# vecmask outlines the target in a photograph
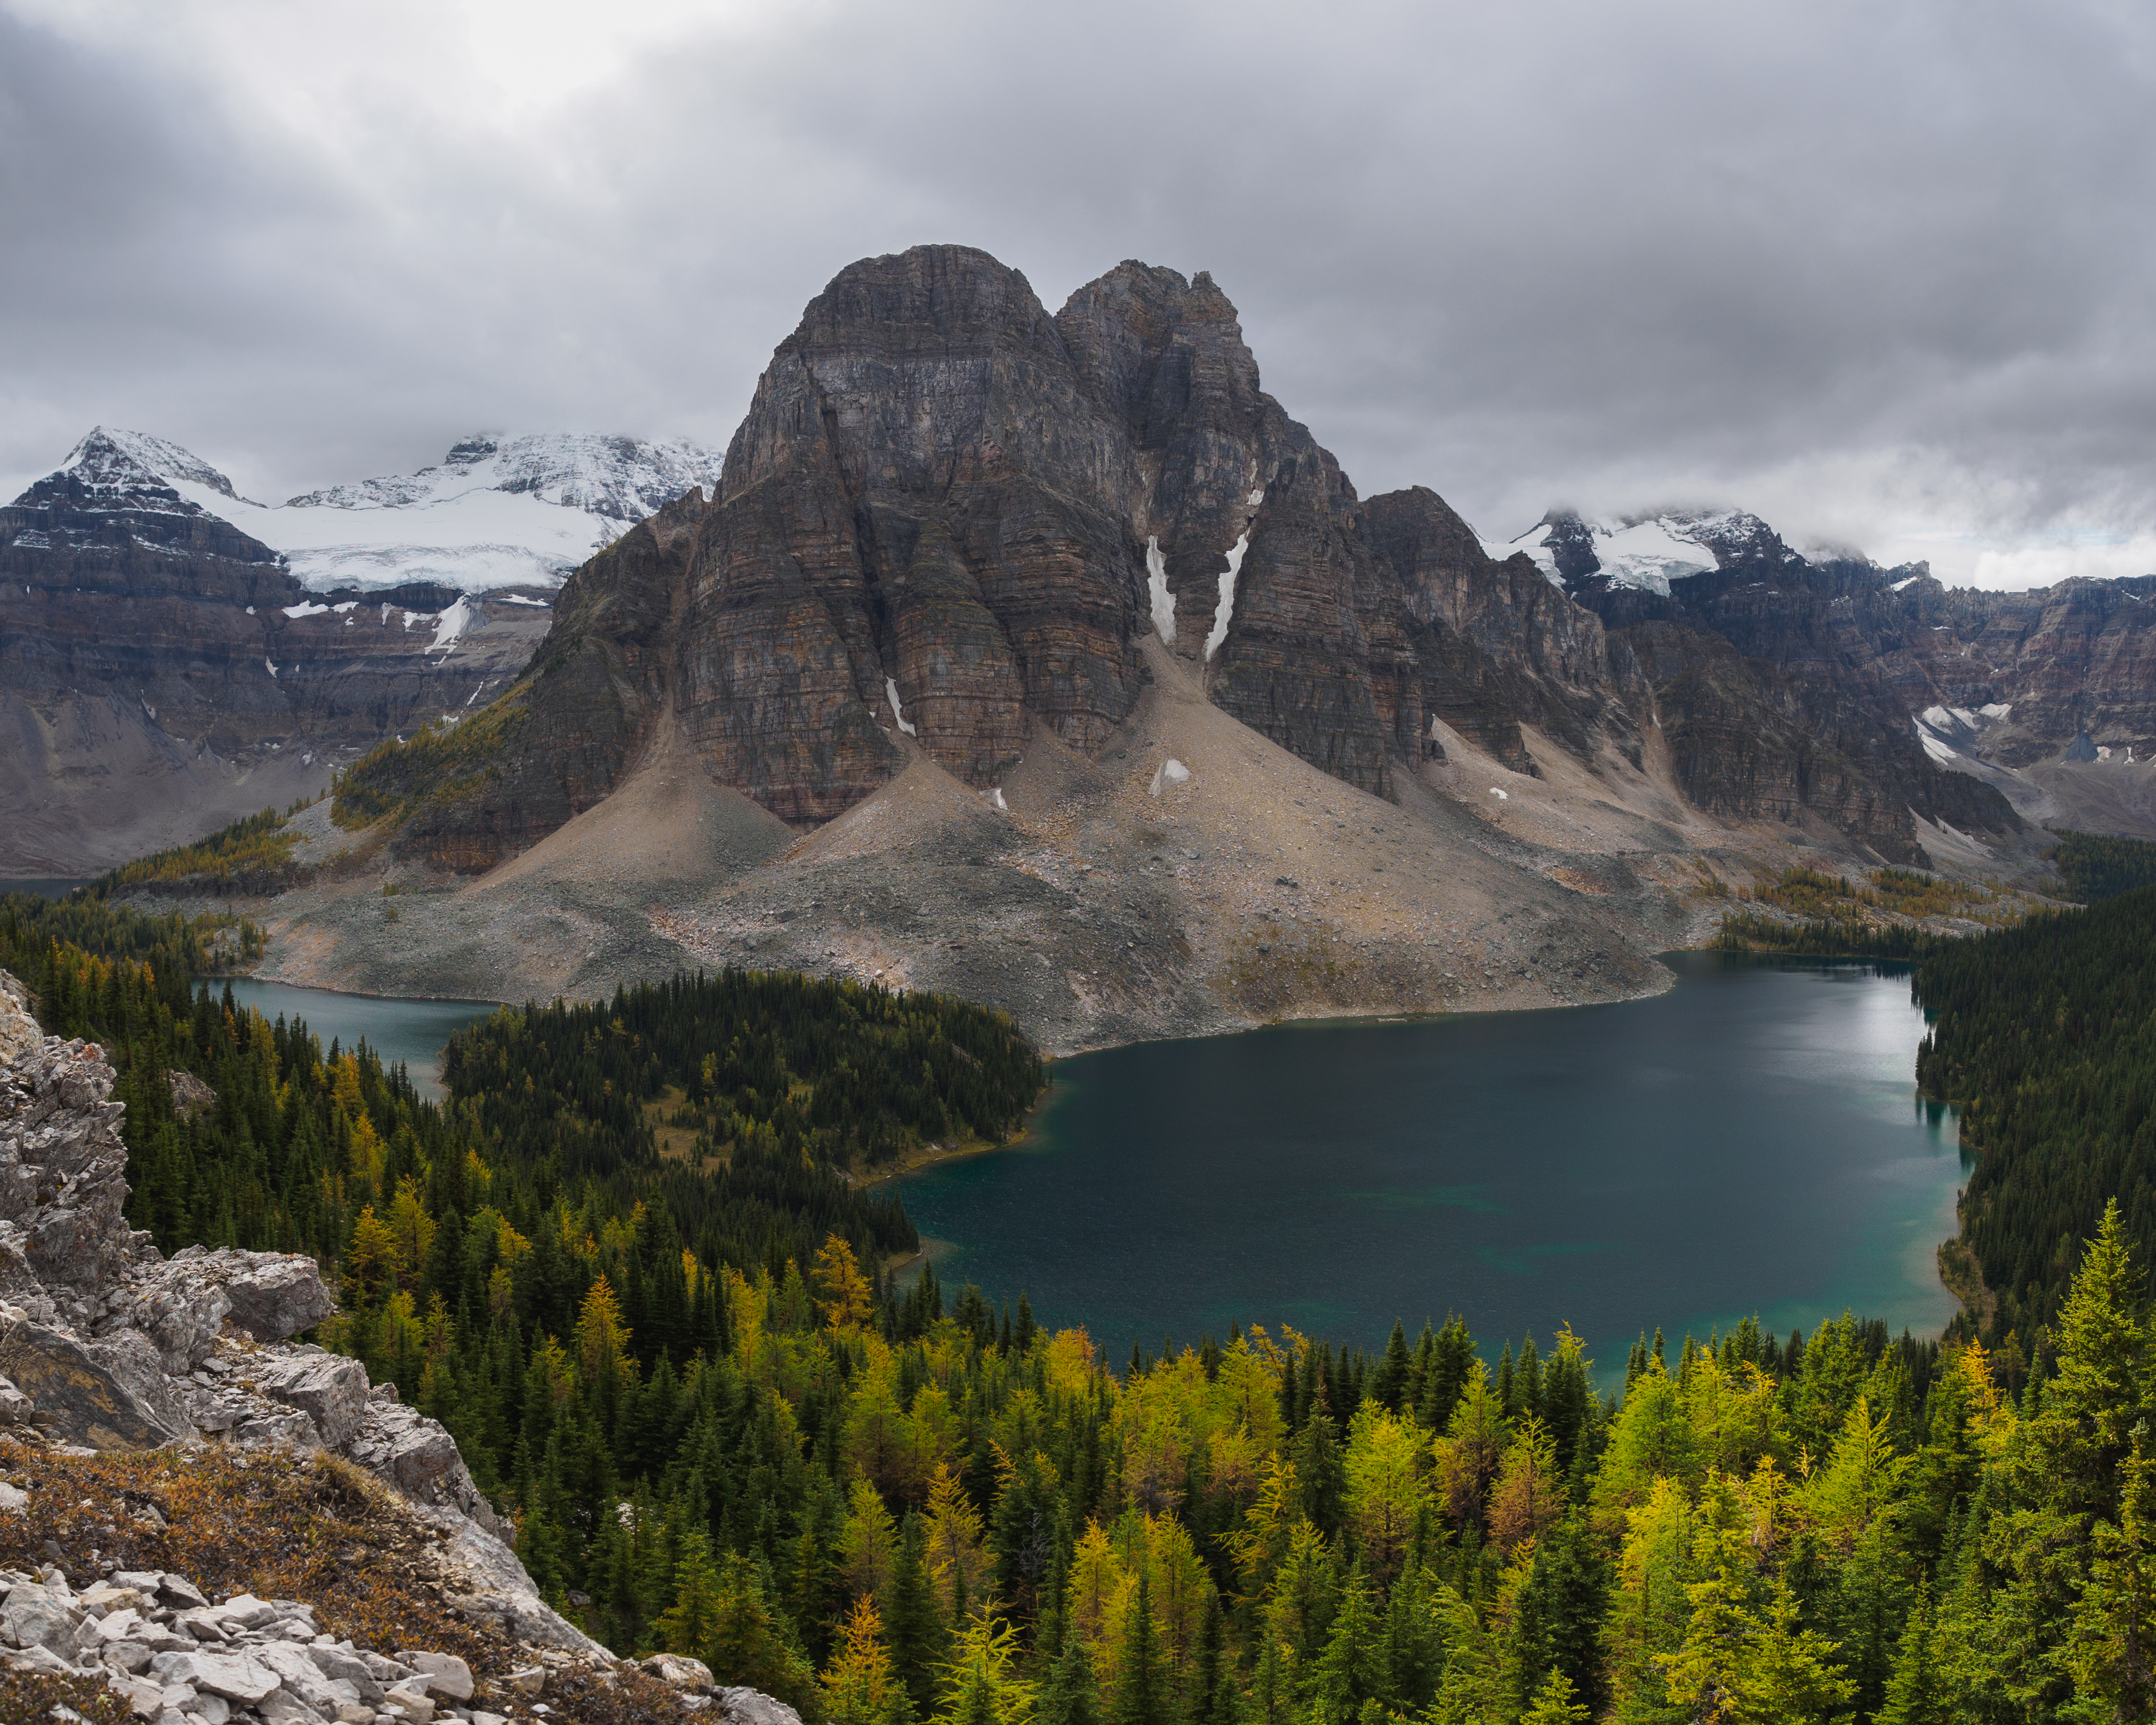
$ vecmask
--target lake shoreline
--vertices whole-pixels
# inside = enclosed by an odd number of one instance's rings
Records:
[[[951,1155],[886,1179],[926,1238],[953,1241],[948,1280],[1029,1295],[1045,1322],[1081,1323],[1110,1343],[1282,1320],[1308,1333],[1377,1347],[1395,1317],[1413,1327],[1456,1309],[1491,1337],[1571,1323],[1599,1354],[1620,1359],[1636,1328],[1701,1335],[1750,1313],[1779,1331],[1811,1328],[1847,1307],[1929,1336],[1944,1329],[1960,1304],[1938,1273],[1938,1249],[1965,1173],[1953,1111],[1928,1110],[1913,1091],[1914,1050],[1924,1030],[1902,964],[1677,950],[1669,954],[1681,995],[1568,1028],[1553,1011],[1350,1016],[1292,1021],[1246,1034],[1129,1044],[1060,1069],[1019,1141],[1046,1153],[1017,1159]]]

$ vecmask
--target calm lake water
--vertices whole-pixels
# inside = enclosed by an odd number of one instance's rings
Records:
[[[302,1018],[326,1051],[333,1037],[348,1049],[363,1038],[388,1065],[403,1062],[420,1095],[439,1101],[445,1095],[439,1083],[441,1058],[451,1034],[465,1025],[490,1014],[495,1009],[492,1003],[368,997],[236,978],[229,983],[236,1001],[257,1011],[274,1023],[279,1016]],[[212,981],[212,988],[222,989],[222,981]]]
[[[0,894],[19,893],[56,900],[78,887],[90,884],[90,877],[58,878],[51,877],[0,879]]]
[[[972,1280],[993,1299],[1026,1291],[1044,1322],[1087,1325],[1119,1364],[1136,1340],[1149,1349],[1254,1321],[1364,1345],[1458,1311],[1487,1348],[1570,1323],[1607,1371],[1642,1329],[1700,1334],[1755,1313],[1783,1334],[1851,1309],[1922,1335],[1939,1331],[1955,1309],[1934,1270],[1964,1173],[1953,1114],[1917,1102],[1912,1060],[1924,1027],[1907,977],[1870,968],[1681,954],[1675,990],[1645,1002],[1382,1024],[1336,1023],[1127,1048],[1058,1061],[1051,1097],[1025,1144],[906,1176],[900,1189],[949,1289]]]

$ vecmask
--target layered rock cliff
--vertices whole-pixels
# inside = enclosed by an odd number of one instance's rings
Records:
[[[1917,856],[1908,805],[1990,829],[2014,816],[1982,787],[1942,792],[1913,735],[1886,743],[1853,737],[1844,706],[1722,665],[1728,643],[1691,619],[1655,641],[1660,692],[1638,647],[1553,583],[1526,556],[1495,560],[1437,495],[1420,487],[1363,503],[1332,457],[1264,391],[1232,305],[1213,280],[1128,262],[1080,290],[1051,317],[1020,275],[978,250],[942,245],[864,261],[839,274],[773,356],[711,500],[693,492],[583,567],[564,588],[551,634],[484,741],[381,752],[350,780],[352,812],[399,811],[398,855],[462,872],[489,868],[603,799],[665,727],[678,723],[709,774],[798,829],[829,821],[896,777],[918,752],[991,798],[1039,734],[1090,755],[1130,716],[1148,678],[1140,646],[1148,634],[1197,675],[1213,705],[1342,782],[1397,801],[1401,774],[1443,754],[1447,728],[1520,772],[1538,773],[1523,726],[1592,767],[1608,751],[1638,767],[1648,729],[1680,717],[1681,780],[1703,809],[1744,819],[1820,814],[1897,860]],[[1732,728],[1750,727],[1751,768],[1722,771]],[[1711,683],[1716,695],[1695,720],[1684,691]]]
[[[321,789],[336,762],[497,694],[526,664],[549,615],[543,605],[464,597],[439,587],[315,593],[300,586],[280,555],[182,493],[121,442],[100,433],[85,440],[69,465],[0,511],[0,875],[87,872],[202,834],[235,816]],[[230,490],[223,476],[198,463],[196,489]]]

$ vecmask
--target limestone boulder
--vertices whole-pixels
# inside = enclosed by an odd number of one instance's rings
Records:
[[[713,1686],[713,1673],[703,1661],[679,1654],[661,1652],[652,1656],[642,1661],[642,1669],[653,1676],[675,1686],[696,1690],[707,1690]]]
[[[54,1437],[95,1449],[109,1450],[158,1446],[185,1436],[192,1430],[154,1348],[136,1332],[87,1344],[54,1327],[22,1317],[0,1317],[0,1370],[33,1404],[33,1420]]]
[[[310,1415],[323,1445],[340,1450],[357,1432],[368,1404],[369,1384],[365,1368],[357,1361],[309,1348],[277,1357],[258,1369],[253,1381],[255,1389]]]
[[[727,1686],[716,1690],[716,1713],[728,1725],[801,1725],[800,1716],[794,1708],[761,1692],[745,1686]]]
[[[0,1065],[10,1065],[42,1047],[44,1039],[43,1031],[31,1014],[19,984],[8,977],[3,980],[13,987],[0,987]]]
[[[336,1309],[313,1260],[298,1255],[186,1247],[168,1260],[136,1266],[105,1325],[136,1329],[151,1337],[173,1373],[190,1373],[207,1358],[227,1322],[258,1341],[279,1341],[320,1323]]]

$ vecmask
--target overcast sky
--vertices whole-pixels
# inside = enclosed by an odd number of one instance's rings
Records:
[[[0,495],[51,470],[94,423],[181,441],[262,500],[434,460],[466,430],[562,428],[726,439],[803,303],[850,260],[933,239],[979,244],[1024,272],[1049,305],[1126,256],[1214,275],[1236,303],[1268,388],[1337,454],[1363,493],[1430,483],[1491,537],[1518,533],[1554,502],[1612,514],[1674,502],[1749,506],[1799,542],[1830,541],[1993,586],[2156,570],[2156,8],[2124,3],[1844,3],[1173,4],[553,3],[553,0],[0,0]]]

